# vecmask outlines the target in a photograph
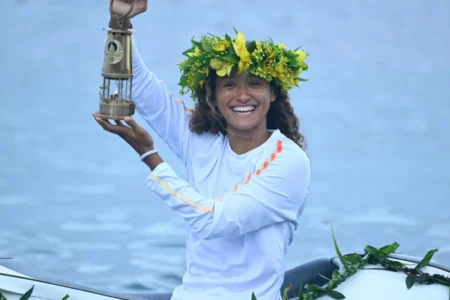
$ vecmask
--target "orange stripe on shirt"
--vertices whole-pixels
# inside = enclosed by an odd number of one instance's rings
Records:
[[[187,108],[185,105],[184,101],[180,99],[176,100],[177,105],[178,104],[182,104],[184,107],[185,111],[193,113],[195,110],[190,108]]]
[[[272,162],[276,160],[277,154],[281,153],[283,147],[282,142],[280,139],[277,143],[277,148],[275,152],[271,154],[270,158],[264,162],[262,167],[256,170],[257,171],[253,174],[256,174],[256,176],[260,176],[262,171],[266,170],[269,166],[271,161]],[[246,180],[243,184],[245,185],[249,183],[250,182],[252,177],[252,173],[250,174],[249,174]],[[234,192],[236,192],[238,188],[239,184],[236,184],[234,190]]]
[[[248,178],[247,179],[244,183],[245,184],[247,184],[251,179],[252,174],[249,174]]]

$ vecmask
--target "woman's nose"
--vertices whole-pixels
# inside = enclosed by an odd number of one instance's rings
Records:
[[[250,97],[249,91],[247,86],[244,84],[239,84],[237,90],[237,96],[238,100],[245,101],[249,99]]]

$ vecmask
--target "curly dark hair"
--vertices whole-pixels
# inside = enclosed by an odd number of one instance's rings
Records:
[[[200,134],[206,132],[227,134],[226,123],[216,107],[210,103],[214,99],[216,75],[212,73],[207,79],[205,83],[205,87],[201,89],[197,92],[198,98],[195,105],[195,109],[190,120],[190,131]],[[299,131],[299,118],[294,114],[294,110],[290,102],[290,97],[288,93],[282,90],[272,81],[270,86],[275,90],[276,100],[271,102],[267,116],[267,129],[278,129],[287,137],[296,143],[304,150],[306,149],[306,144],[304,136]]]

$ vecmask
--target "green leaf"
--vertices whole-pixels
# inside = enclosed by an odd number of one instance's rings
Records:
[[[193,44],[199,48],[199,49],[203,51],[204,50],[202,44],[200,42],[193,40],[192,39],[192,44]]]
[[[65,296],[60,300],[65,300],[69,299],[69,295],[67,293],[66,296]]]
[[[429,284],[433,281],[428,278],[424,277],[417,277],[412,280],[416,283],[423,284]]]
[[[206,77],[206,74],[198,72],[196,72],[195,77],[195,81],[198,82]]]
[[[252,299],[250,300],[257,300],[256,296],[255,295],[253,291],[252,295]]]
[[[390,245],[387,245],[379,249],[379,251],[386,255],[392,254],[393,253],[398,249],[400,245],[396,242],[395,242]]]
[[[207,44],[203,47],[204,49],[203,50],[207,52],[209,52],[213,51],[213,49],[211,44]]]
[[[254,41],[249,41],[251,42],[246,42],[246,47],[249,52],[253,52],[256,48],[256,42]]]
[[[406,279],[406,285],[409,290],[414,284],[413,276],[412,275],[408,275]]]
[[[318,274],[320,277],[328,281],[330,281],[332,280],[326,277],[321,274]]]
[[[373,265],[382,264],[384,264],[383,263],[385,256],[382,254],[374,253],[370,253],[367,260],[368,263]]]
[[[290,284],[284,289],[283,298],[281,299],[285,300],[289,300],[288,295],[289,291],[292,289],[293,285],[291,284]]]
[[[337,291],[333,290],[328,290],[327,293],[327,295],[334,299],[345,299],[345,296],[341,293]]]
[[[388,262],[387,260],[385,266],[387,267],[396,268],[400,268],[406,266],[401,262],[397,261],[393,261],[389,260]]]
[[[344,258],[342,254],[339,249],[336,241],[334,232],[333,227],[331,227],[333,240],[335,249],[336,252],[338,257],[343,265],[346,271],[350,272],[350,268],[347,262]]]
[[[237,56],[233,54],[228,54],[230,55],[222,56],[221,59],[222,59],[229,62],[234,63],[239,63],[239,57],[237,57]]]
[[[19,298],[19,300],[28,300],[31,296],[34,288],[34,284],[26,293]]]
[[[0,293],[0,300],[7,300],[6,297],[5,298],[1,292]]]
[[[372,246],[368,245],[366,245],[364,249],[365,253],[379,253],[380,251],[380,250]]]
[[[307,284],[306,286],[305,284],[305,288],[307,291],[314,292],[326,292],[326,289],[320,286],[316,285],[311,285]]]
[[[185,77],[181,77],[179,83],[180,86],[187,86],[188,84],[187,78]]]
[[[300,282],[299,287],[300,285],[299,290],[299,295],[298,300],[302,300],[304,298],[303,294],[304,296],[302,285],[303,287],[303,282]]]
[[[354,264],[361,263],[362,262],[362,258],[359,254],[353,253],[354,254],[349,254],[342,256],[344,257],[346,261],[351,262],[349,263]]]
[[[249,73],[256,69],[258,67],[254,64],[250,65],[248,69],[246,71]]]
[[[431,260],[433,256],[438,250],[439,249],[433,249],[435,250],[430,250],[425,256],[419,264],[413,269],[418,270],[419,270],[428,265]]]
[[[336,279],[341,277],[343,275],[338,271],[340,270],[334,270],[332,273],[332,280],[336,280]]]
[[[385,254],[378,249],[372,246],[368,245],[366,246],[365,246],[364,250],[367,255],[366,259],[369,264],[380,264],[386,256]]]

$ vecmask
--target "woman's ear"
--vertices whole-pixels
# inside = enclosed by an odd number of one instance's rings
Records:
[[[271,86],[271,91],[270,102],[274,102],[276,99],[276,92],[274,88],[272,87]]]

